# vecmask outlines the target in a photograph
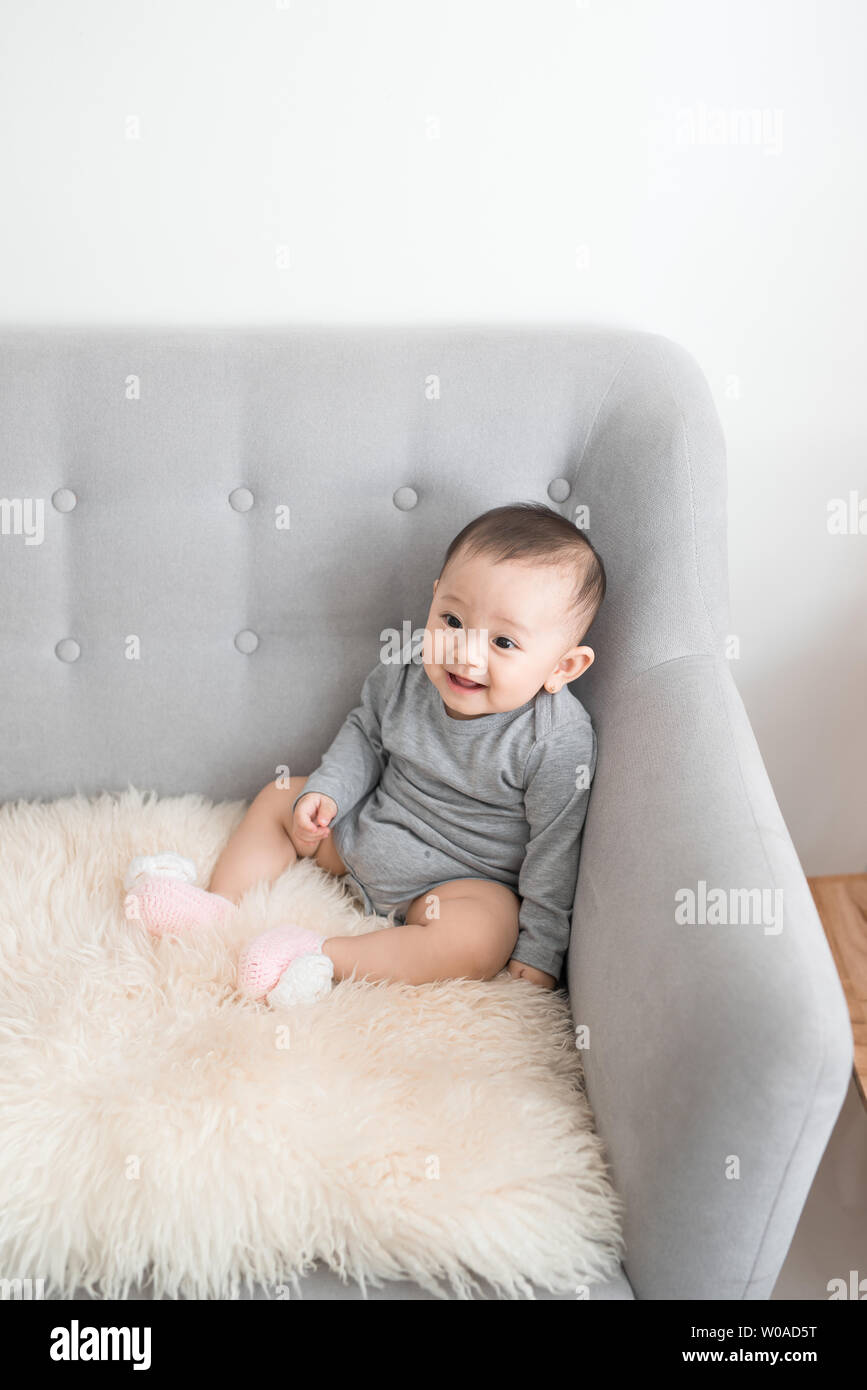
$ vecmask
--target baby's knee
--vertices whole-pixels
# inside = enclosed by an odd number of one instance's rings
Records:
[[[515,893],[502,884],[483,884],[478,951],[480,970],[478,978],[491,979],[504,969],[510,959],[518,939],[520,901]]]
[[[440,920],[445,922],[447,939],[454,955],[458,973],[470,979],[491,980],[504,969],[512,955],[518,937],[520,900],[507,886],[489,881],[465,881],[448,885],[440,903]],[[428,926],[436,926],[436,918]]]
[[[496,977],[506,966],[514,948],[514,942],[508,944],[502,932],[492,928],[481,928],[476,934],[474,940],[467,942],[463,954],[464,967],[462,972],[469,978],[480,980],[490,980]]]
[[[287,778],[277,778],[267,784],[258,794],[252,804],[264,817],[281,825],[288,834],[292,824],[294,803],[300,794],[307,779],[304,775]]]

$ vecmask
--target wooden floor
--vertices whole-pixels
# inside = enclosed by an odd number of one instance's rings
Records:
[[[824,927],[847,1000],[854,1037],[854,1063],[855,1079],[863,1103],[867,1107],[867,873],[808,878],[808,883]]]

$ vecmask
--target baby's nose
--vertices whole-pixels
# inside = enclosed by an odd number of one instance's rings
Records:
[[[466,660],[471,670],[484,674],[487,669],[487,631],[482,629],[471,629],[467,629]]]

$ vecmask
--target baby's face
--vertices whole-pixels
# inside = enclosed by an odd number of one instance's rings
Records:
[[[570,645],[569,626],[573,620],[569,608],[573,583],[557,569],[516,562],[496,562],[483,555],[465,559],[455,556],[434,586],[434,598],[426,621],[424,661],[426,671],[452,717],[466,719],[517,708],[533,698],[544,685],[553,692],[582,674],[595,658],[591,647]]]

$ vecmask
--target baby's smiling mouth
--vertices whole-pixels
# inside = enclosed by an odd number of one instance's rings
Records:
[[[451,686],[456,689],[463,690],[478,690],[487,688],[480,683],[458,676],[453,673],[446,671],[447,678]]]

